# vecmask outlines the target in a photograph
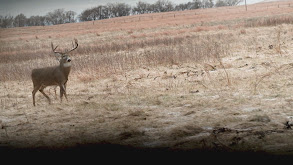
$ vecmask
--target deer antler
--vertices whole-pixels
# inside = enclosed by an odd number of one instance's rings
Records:
[[[55,50],[57,49],[58,45],[54,48],[52,41],[51,43],[51,47],[53,52],[56,53],[61,53],[62,55],[62,52],[56,52]]]
[[[66,53],[68,53],[74,50],[78,47],[78,41],[79,40],[75,39],[74,38],[75,44],[76,45],[72,44],[73,46],[74,47],[70,50],[65,52]]]
[[[70,52],[74,50],[78,47],[78,40],[76,39],[74,39],[75,43],[75,46],[72,42],[73,48],[71,50],[64,52],[58,52],[54,50],[56,50],[58,46],[57,46],[54,48],[52,41],[51,43],[52,51],[55,53],[65,54]]]

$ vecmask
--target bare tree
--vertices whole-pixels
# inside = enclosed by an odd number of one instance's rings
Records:
[[[89,9],[84,10],[79,16],[78,15],[80,21],[88,21],[104,19],[110,18],[115,16],[113,14],[112,12],[112,8],[114,7],[110,6],[101,6],[102,5]]]
[[[226,0],[226,2],[228,5],[229,6],[235,6],[244,1],[242,0]]]
[[[22,27],[27,26],[27,19],[25,15],[21,13],[22,14],[17,15],[14,19],[14,23],[13,21],[14,27]]]
[[[93,20],[97,20],[101,19],[102,11],[102,6],[97,6],[99,7],[92,8],[91,11],[91,16]]]
[[[108,7],[106,6],[100,5],[96,7],[91,9],[91,13],[93,20],[98,20],[105,19],[109,18],[109,12],[110,14]]]
[[[126,16],[130,15],[131,7],[131,6],[124,3],[109,3],[108,5],[107,3],[108,10],[110,13],[110,18],[113,17],[117,17]]]
[[[91,13],[92,15],[92,10],[91,9],[87,9],[85,10],[78,16],[80,21],[89,21],[93,20],[92,16]]]
[[[200,0],[193,0],[193,4],[194,4],[192,9],[197,9],[202,8],[202,1]]]
[[[106,19],[110,18],[110,15],[111,13],[108,7],[109,6],[98,6],[100,14],[100,19]]]
[[[27,26],[45,26],[46,24],[46,17],[44,16],[31,16],[31,17],[27,19]]]
[[[72,23],[76,22],[75,18],[76,12],[72,11],[65,11],[65,18],[66,16],[65,22],[68,23]]]
[[[14,17],[9,15],[5,15],[7,16],[0,16],[0,27],[3,28],[9,28],[13,27],[13,25]]]
[[[48,24],[56,25],[57,24],[61,24],[65,23],[66,17],[65,10],[63,9],[57,9],[52,12],[47,13],[46,17],[48,18],[46,19]]]
[[[214,4],[213,0],[202,0],[202,8],[211,8],[215,5]]]
[[[239,3],[243,1],[244,0],[218,0],[215,5],[216,7],[227,6],[235,6],[239,4]]]
[[[155,12],[164,12],[173,11],[175,8],[172,2],[168,0],[159,0],[157,1],[156,1],[154,5],[155,7],[154,13]]]
[[[145,2],[139,1],[133,9],[133,14],[141,14],[150,13],[153,11],[150,11],[150,4]]]
[[[187,4],[181,3],[183,4],[176,5],[175,8],[176,11],[182,11],[187,10]]]

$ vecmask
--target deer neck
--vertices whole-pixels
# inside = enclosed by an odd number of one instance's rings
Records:
[[[71,63],[60,63],[60,68],[66,78],[68,78],[69,72],[70,74],[71,67]]]

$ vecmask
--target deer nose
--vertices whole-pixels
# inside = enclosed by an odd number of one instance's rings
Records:
[[[68,59],[67,62],[70,62],[71,60],[72,59]]]

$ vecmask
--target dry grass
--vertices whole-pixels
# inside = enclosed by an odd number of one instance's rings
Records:
[[[144,66],[172,65],[173,64],[184,63],[191,60],[200,62],[212,60],[217,56],[224,56],[229,54],[229,47],[231,47],[231,42],[235,42],[233,37],[228,34],[211,34],[213,35],[195,35],[187,37],[183,36],[168,37],[129,41],[123,42],[114,42],[107,44],[90,46],[86,47],[81,45],[77,51],[72,55],[75,60],[75,69],[82,72],[86,70],[91,70],[92,75],[98,74],[106,77],[109,73],[131,69],[135,69]],[[47,45],[43,47],[47,47],[47,52],[43,52],[48,55],[42,55],[43,51],[36,55],[27,53],[19,55],[19,54],[3,54],[1,69],[2,74],[0,79],[1,81],[14,80],[26,80],[30,78],[30,70],[41,66],[52,65],[53,61],[51,60],[53,56],[52,54],[50,58],[50,49]],[[16,73],[11,76],[11,72]]]
[[[229,32],[219,33],[217,31],[227,31],[240,28],[266,26],[275,26],[284,23],[292,23],[293,18],[290,7],[288,2],[268,3],[261,5],[257,4],[249,6],[249,12],[246,12],[242,6],[232,8],[228,7],[212,9],[204,9],[180,12],[159,14],[158,13],[96,21],[94,25],[90,22],[43,27],[32,27],[5,29],[0,30],[1,37],[0,42],[1,74],[0,81],[15,80],[25,80],[29,79],[29,70],[41,66],[53,64],[51,60],[50,42],[54,42],[64,49],[69,47],[73,38],[77,38],[80,43],[80,48],[72,55],[79,60],[84,60],[84,56],[93,58],[95,62],[99,61],[97,72],[90,72],[97,75],[108,74],[105,70],[112,72],[125,69],[138,68],[145,65],[163,65],[175,63],[182,63],[193,60],[200,62],[211,59],[216,53],[220,56],[224,56],[228,54],[235,41],[235,36],[230,37]],[[91,69],[93,62],[89,61],[77,61],[79,70],[87,69]],[[211,52],[210,49],[215,49],[216,42],[220,43],[214,51],[221,51],[219,52]],[[274,48],[281,53],[280,49],[280,45]],[[244,28],[240,33],[245,33]],[[136,54],[142,50],[142,54]],[[216,14],[218,19],[214,19]],[[105,67],[99,64],[107,65]],[[174,14],[178,15],[174,18]]]
[[[33,148],[42,147],[54,147],[61,148],[80,144],[107,143],[146,148],[199,149],[238,151],[263,151],[271,153],[279,153],[292,154],[292,131],[284,128],[284,123],[292,118],[292,68],[292,42],[293,29],[288,2],[280,2],[280,8],[275,7],[276,3],[249,5],[250,13],[240,10],[241,7],[234,7],[178,12],[174,19],[174,13],[161,14],[150,14],[142,16],[134,16],[109,20],[96,21],[94,25],[90,22],[44,27],[31,27],[0,30],[0,136],[0,146],[25,147]],[[70,47],[72,38],[78,38],[80,46],[71,56],[73,60],[73,70],[69,78],[67,89],[69,101],[61,104],[55,98],[49,107],[44,97],[37,95],[37,107],[32,107],[30,73],[33,68],[56,65],[57,63],[50,52],[50,41],[64,49]],[[46,92],[51,98],[55,97],[54,91],[48,88]]]

